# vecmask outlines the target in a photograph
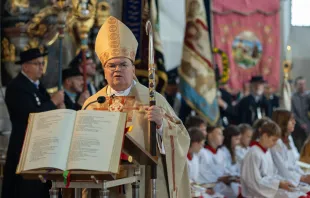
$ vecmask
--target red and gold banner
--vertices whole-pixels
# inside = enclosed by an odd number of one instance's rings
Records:
[[[258,1],[254,0],[222,0],[220,1],[214,1],[212,11],[213,16],[214,46],[222,50],[227,53],[230,65],[230,76],[229,85],[234,89],[241,89],[243,84],[249,81],[252,75],[262,75],[273,88],[279,88],[280,72],[280,25],[279,12],[280,4],[279,0],[262,0]],[[222,69],[222,62],[219,57],[215,57],[216,61],[221,71]]]

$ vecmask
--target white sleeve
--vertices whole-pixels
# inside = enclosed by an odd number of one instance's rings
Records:
[[[274,164],[277,170],[277,172],[280,176],[286,180],[289,180],[293,185],[298,186],[301,176],[298,172],[294,170],[290,170],[289,165],[286,158],[284,156],[286,151],[282,151],[284,150],[278,145],[276,145],[271,149],[271,153],[273,160]]]
[[[237,146],[235,150],[236,158],[237,163],[241,164],[242,161],[245,156],[244,157],[244,152],[242,147],[238,146]]]
[[[294,143],[294,141],[291,135],[289,135],[288,140],[289,138],[289,143],[291,147],[291,149],[292,149],[296,159],[296,161],[299,160],[300,156],[300,153],[299,153],[297,148]]]
[[[163,127],[164,123],[162,123],[161,127],[158,129],[156,129],[156,134],[157,132],[156,138],[157,136],[157,142],[159,150],[161,154],[165,154],[165,150],[164,145],[162,140],[163,132]]]
[[[191,164],[189,161],[190,160],[187,160],[188,172],[188,176],[191,184],[192,182],[193,184],[192,176],[191,178],[192,173],[192,169]]]
[[[241,163],[247,152],[248,151],[240,146],[237,146],[235,150],[236,154],[236,157],[237,163],[241,164]]]
[[[274,197],[278,191],[280,180],[276,179],[273,175],[264,175],[261,170],[262,166],[261,167],[262,160],[260,156],[256,153],[255,152],[251,152],[245,157],[242,164],[241,173],[241,183],[243,187],[242,191],[244,191],[248,192],[244,194],[244,196],[261,197]]]

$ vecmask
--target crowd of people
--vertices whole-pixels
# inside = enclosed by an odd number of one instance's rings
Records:
[[[187,127],[191,139],[190,148],[187,156],[189,171],[189,175],[192,187],[193,197],[280,197],[293,197],[291,198],[308,197],[310,194],[310,176],[298,165],[297,161],[309,162],[302,159],[306,152],[302,153],[301,158],[291,135],[294,130],[296,121],[292,112],[281,109],[275,109],[272,114],[272,118],[265,117],[256,120],[252,126],[248,124],[230,125],[225,128],[218,126],[207,126],[204,120],[197,116],[191,116],[187,118],[185,126]],[[309,143],[306,143],[307,147],[309,147]]]
[[[279,109],[279,98],[261,76],[253,76],[249,83],[244,85],[244,90],[237,94],[229,90],[227,86],[220,87],[218,100],[221,116],[221,122],[215,126],[208,125],[204,119],[195,114],[176,93],[177,89],[172,86],[168,86],[166,92],[166,98],[158,93],[154,94],[157,100],[156,106],[148,107],[149,94],[147,88],[139,83],[135,75],[134,61],[138,44],[132,32],[123,24],[114,17],[109,17],[98,33],[96,44],[96,53],[102,65],[107,85],[98,91],[91,81],[96,72],[96,67],[90,55],[86,53],[86,62],[84,64],[81,51],[62,72],[63,89],[50,96],[40,81],[43,74],[45,53],[41,53],[39,49],[30,49],[20,54],[21,73],[7,86],[5,99],[12,123],[12,129],[4,173],[2,198],[37,197],[49,197],[50,182],[43,184],[39,181],[25,179],[15,173],[24,140],[29,114],[63,108],[79,110],[86,106],[90,109],[112,111],[111,105],[115,106],[114,110],[129,113],[127,121],[134,126],[130,134],[142,147],[149,147],[144,134],[148,129],[148,122],[153,120],[156,124],[156,132],[158,143],[158,184],[157,188],[158,196],[162,198],[175,197],[186,198],[191,197],[276,197],[303,198],[310,197],[310,176],[298,166],[298,160],[310,164],[310,140],[305,140],[308,135],[310,120],[308,116],[309,104],[309,96],[306,90],[306,80],[302,77],[298,77],[295,81],[296,92],[292,96],[292,111]],[[117,189],[111,190],[112,197],[131,197],[130,185],[125,185],[121,191]],[[111,31],[116,32],[118,41],[123,45],[110,45],[109,35]],[[149,183],[145,182],[140,188],[143,197],[149,197],[148,187]],[[108,99],[104,104],[94,103],[89,106],[90,101],[94,101],[99,96],[103,96]],[[63,190],[60,196],[71,198],[74,192],[67,190]],[[142,181],[149,179],[148,171],[142,170]],[[86,72],[86,83],[83,77],[83,66]],[[85,189],[86,197],[90,194],[91,190]],[[97,191],[92,191],[92,197],[96,197]],[[129,168],[128,173],[135,172]],[[125,100],[128,95],[131,100]],[[175,81],[170,84],[176,86]],[[128,53],[127,49],[133,50]]]

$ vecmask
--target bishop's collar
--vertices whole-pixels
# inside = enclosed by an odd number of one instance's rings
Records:
[[[123,91],[117,91],[112,89],[111,86],[108,86],[107,91],[107,95],[110,96],[114,95],[117,96],[128,96],[131,90],[132,87],[134,87],[132,86],[136,84],[136,81],[133,80],[133,82],[130,87]]]

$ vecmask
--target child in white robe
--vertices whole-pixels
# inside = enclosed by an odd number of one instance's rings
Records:
[[[309,193],[310,189],[310,175],[306,175],[302,170],[297,164],[296,155],[293,153],[295,152],[291,145],[289,137],[294,130],[295,124],[296,123],[293,115],[290,111],[284,110],[279,109],[279,110],[274,111],[272,117],[274,121],[278,124],[281,129],[281,138],[277,142],[277,143],[271,150],[272,158],[280,176],[289,181],[295,186],[299,186],[300,190],[306,193]]]
[[[198,175],[199,171],[199,159],[197,155],[204,146],[205,141],[205,137],[201,131],[196,127],[191,127],[193,128],[189,128],[188,131],[190,138],[190,147],[188,151],[187,157],[188,167],[188,171],[189,177],[191,181],[190,183],[196,182],[197,180]]]
[[[228,198],[232,197],[236,197],[230,185],[231,181],[229,179],[232,177],[229,175],[225,175],[225,170],[226,164],[224,163],[225,155],[223,151],[217,148],[223,144],[223,138],[224,140],[222,129],[219,127],[215,127],[207,126],[207,146],[201,150],[200,155],[200,160],[199,171],[198,182],[204,184],[216,184],[214,188],[215,193],[223,195]]]
[[[250,143],[253,135],[253,129],[250,125],[246,124],[239,124],[238,127],[241,133],[241,136],[240,145],[237,145],[236,148],[236,160],[239,165],[240,165],[243,159],[248,151],[250,147]]]
[[[197,181],[197,179],[199,171],[199,159],[197,155],[202,148],[203,148],[205,141],[205,137],[204,135],[198,127],[193,127],[188,129],[188,131],[190,138],[190,147],[187,156],[188,167],[188,171],[190,182],[192,186],[192,196],[195,197],[199,197],[203,196],[205,190],[202,188],[198,188],[194,186]],[[207,195],[204,197],[208,197]]]
[[[260,119],[258,119],[256,120],[253,125],[253,131],[252,140],[251,142],[257,142],[255,141],[259,140],[260,134],[261,129],[260,129],[262,125],[270,121],[273,121],[268,117],[264,117]],[[250,144],[251,147],[251,143]]]
[[[299,160],[300,156],[300,154],[294,142],[292,135],[289,135],[288,139],[289,139],[290,146],[292,149],[294,157],[296,160],[297,162]]]
[[[188,130],[191,128],[199,128],[203,134],[206,139],[207,133],[207,124],[204,119],[203,119],[199,116],[188,116],[185,122],[185,126]],[[189,174],[196,175],[199,171],[199,167],[197,167],[197,165],[196,161],[199,161],[200,163],[201,153],[203,149],[202,149],[197,153],[195,153],[193,158],[193,162],[190,162],[192,165],[194,167],[189,169],[193,171],[193,172]],[[214,192],[213,188],[207,188],[205,193],[203,195],[204,198],[208,197],[215,198],[220,198],[224,197],[224,196],[218,193]],[[197,181],[195,180],[194,180],[193,184]],[[198,191],[200,190],[198,189],[197,189]]]
[[[238,127],[234,125],[229,125],[228,127],[224,129],[223,134],[224,132],[224,141],[223,146],[219,149],[223,151],[224,155],[225,171],[225,175],[229,175],[233,177],[230,178],[231,182],[230,185],[233,190],[235,195],[241,195],[241,187],[239,182],[240,180],[240,164],[237,163],[236,154],[236,146],[241,143],[240,142],[241,137],[241,133]]]
[[[281,130],[277,124],[272,121],[268,121],[260,127],[260,137],[258,137],[259,141],[252,144],[252,146],[249,151],[246,155],[242,163],[241,168],[241,174],[242,196],[249,198],[259,198],[263,197],[270,198],[274,197],[277,198],[291,198],[308,197],[305,193],[297,191],[291,193],[291,191],[295,190],[293,185],[279,176],[277,174],[269,149],[274,146],[281,135]]]

